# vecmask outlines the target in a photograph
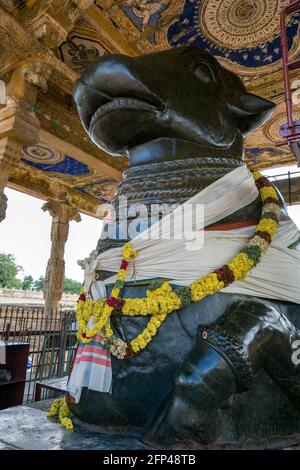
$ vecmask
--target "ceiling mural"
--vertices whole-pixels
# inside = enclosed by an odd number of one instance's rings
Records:
[[[23,156],[21,160],[24,164],[30,166],[38,171],[60,180],[72,187],[72,189],[96,199],[101,203],[109,203],[117,189],[118,183],[114,178],[107,177],[92,169],[86,164],[69,155],[65,155],[59,152],[55,149],[43,143],[34,145],[23,148]]]
[[[88,63],[98,59],[106,52],[104,48],[100,43],[97,37],[97,33],[86,24],[83,25],[86,27],[77,27],[71,31],[66,41],[63,42],[58,49],[58,54],[63,61],[73,69],[77,71],[82,71]],[[82,18],[80,22],[84,21]]]
[[[74,188],[82,193],[87,194],[98,199],[102,203],[109,203],[113,197],[117,189],[118,183],[114,179],[106,177],[100,178],[98,177],[90,181],[78,185]]]
[[[107,203],[114,195],[120,178],[128,163],[125,157],[113,157],[96,147],[81,125],[72,96],[75,81],[89,63],[99,59],[105,54],[116,53],[131,55],[144,54],[179,46],[201,46],[220,60],[224,66],[240,75],[249,91],[274,102],[276,106],[273,116],[263,125],[247,136],[245,154],[253,167],[262,168],[291,164],[295,161],[289,148],[275,146],[282,140],[279,134],[280,126],[286,122],[286,115],[280,44],[280,10],[290,4],[290,0],[102,0],[72,2],[55,0],[36,1],[0,0],[1,6],[5,11],[5,21],[0,22],[3,40],[0,46],[0,54],[4,64],[0,78],[8,84],[12,99],[16,98],[27,118],[22,123],[21,136],[27,128],[37,134],[34,140],[21,139],[25,146],[40,139],[41,143],[25,147],[23,155],[17,154],[20,164],[15,173],[14,185],[43,198],[67,192],[74,204],[82,204],[83,210],[94,215],[99,203]],[[287,23],[289,54],[290,60],[300,56],[300,12],[290,15]],[[299,70],[293,70],[291,74],[292,89],[295,93]],[[300,120],[300,105],[294,107],[294,118]],[[48,143],[59,148],[62,152],[50,147]],[[23,174],[27,175],[27,183],[22,180]],[[19,67],[25,59],[26,68]],[[80,9],[73,7],[79,3]]]
[[[57,174],[68,175],[75,177],[78,177],[90,175],[93,171],[85,164],[68,155],[62,155],[57,151],[50,148],[43,144],[39,144],[29,147],[25,147],[23,151],[24,155],[22,159],[23,163],[45,172]]]
[[[271,141],[276,143],[280,142],[284,139],[283,138],[280,134],[280,127],[285,124],[287,123],[287,119],[286,112],[280,112],[282,113],[277,113],[265,124],[264,128],[264,132],[267,138]],[[293,113],[294,120],[300,120],[300,108]]]
[[[126,38],[127,31],[122,28],[123,21],[121,16],[126,15],[132,26],[139,34],[135,42],[137,49],[142,52],[152,50],[185,45],[194,45],[203,47],[220,59],[227,62],[228,66],[243,73],[256,73],[264,71],[267,67],[270,72],[270,65],[276,64],[281,58],[279,32],[280,12],[283,7],[289,4],[290,0],[188,0],[182,1],[160,0],[128,0],[121,2],[107,0],[95,2],[117,26]],[[300,13],[296,13],[290,17],[288,25],[288,39],[291,55],[296,55],[300,45],[300,40],[298,32],[300,20]]]
[[[243,68],[258,68],[272,64],[281,59],[279,30],[280,18],[280,12],[284,6],[289,4],[290,0],[194,0],[185,0],[183,9],[178,18],[168,27],[167,36],[169,44],[173,46],[186,45],[194,45],[203,47],[216,56]],[[288,25],[288,33],[289,47],[296,49],[299,45],[299,38],[298,33],[300,18],[300,13],[296,13],[291,18]]]
[[[295,162],[295,159],[290,150],[288,146],[284,147],[254,147],[245,149],[245,156],[248,160],[249,164],[249,167],[258,170],[270,167],[271,166],[282,166],[296,163]]]

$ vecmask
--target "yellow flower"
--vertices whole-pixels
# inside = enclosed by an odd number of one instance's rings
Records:
[[[269,197],[271,197],[277,199],[278,199],[277,193],[273,187],[262,187],[260,190],[260,194],[262,201],[263,201]]]
[[[117,279],[121,281],[125,281],[126,277],[126,270],[124,269],[120,269],[120,270],[117,276]]]
[[[233,272],[235,279],[236,280],[243,279],[249,271],[250,271],[254,264],[254,261],[249,258],[246,253],[238,253],[240,254],[236,255],[228,265],[229,269]]]
[[[256,228],[256,231],[264,231],[268,232],[271,236],[275,235],[277,231],[278,225],[276,221],[270,218],[262,218]]]
[[[211,272],[211,274],[204,276],[191,284],[190,286],[192,295],[192,300],[195,302],[200,300],[221,290],[224,286],[224,282],[218,280],[217,274]]]
[[[254,179],[256,181],[262,177],[262,174],[258,171],[255,172],[254,173],[253,171],[252,176]]]
[[[50,409],[47,414],[48,417],[57,417],[60,423],[65,429],[69,430],[73,430],[73,425],[71,417],[71,413],[68,407],[65,396],[64,398],[59,398],[54,400],[52,404]]]
[[[115,298],[118,298],[120,291],[120,289],[118,288],[113,288],[111,292],[111,296]]]
[[[128,242],[124,245],[123,250],[123,258],[128,261],[132,258],[136,256],[137,255],[137,251],[134,251],[130,242]]]
[[[71,419],[66,417],[66,418],[61,419],[60,423],[66,430],[71,431],[75,428],[74,427]]]

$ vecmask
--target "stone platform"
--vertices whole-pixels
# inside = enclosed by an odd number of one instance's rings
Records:
[[[46,411],[49,407],[50,401],[46,400],[30,405],[14,407],[0,411],[0,450],[149,450],[171,450],[171,448],[147,446],[136,437],[127,435],[122,435],[102,434],[94,429],[86,429],[80,426],[76,426],[76,432],[70,432],[66,431],[54,420],[47,418]],[[227,444],[220,442],[216,444],[206,447],[190,443],[183,443],[182,446],[174,448],[174,450],[185,450],[244,449],[285,449],[300,450],[300,433],[299,435],[283,436],[279,436],[275,439],[269,440],[263,439],[256,441],[248,441],[237,443]]]

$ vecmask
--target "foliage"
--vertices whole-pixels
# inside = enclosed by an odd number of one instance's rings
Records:
[[[16,260],[13,254],[0,253],[0,288],[13,288],[25,290],[44,291],[45,285],[45,277],[41,276],[37,279],[35,281],[31,275],[25,275],[22,280],[18,279],[17,275],[24,270],[21,266],[17,265]],[[83,284],[75,280],[68,278],[64,278],[64,292],[71,294],[79,294]]]
[[[30,275],[26,275],[21,282],[21,289],[24,290],[31,290],[33,289],[34,281],[33,277]]]
[[[22,267],[17,264],[14,255],[10,254],[0,253],[0,287],[5,288],[20,288],[21,282],[17,277],[18,273],[22,272]]]
[[[45,278],[44,276],[40,276],[36,281],[35,279],[33,286],[33,290],[38,291],[42,291],[44,290],[45,282]]]
[[[64,291],[65,293],[74,294],[79,294],[83,284],[75,280],[69,278],[65,278],[64,281]]]

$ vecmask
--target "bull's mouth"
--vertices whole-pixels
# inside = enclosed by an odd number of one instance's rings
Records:
[[[118,98],[113,98],[109,101],[99,106],[92,116],[90,122],[90,131],[92,130],[96,122],[107,114],[115,111],[122,110],[136,110],[146,112],[156,112],[163,111],[164,107],[163,105],[157,106],[136,98],[122,97],[116,97]]]

